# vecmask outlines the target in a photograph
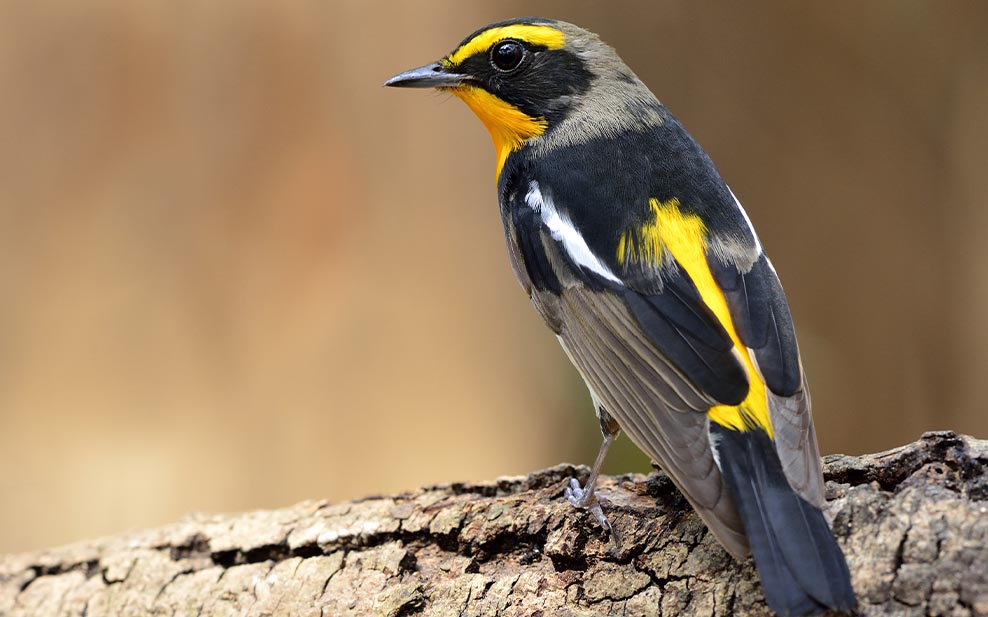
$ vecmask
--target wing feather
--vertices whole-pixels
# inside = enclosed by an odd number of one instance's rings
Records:
[[[723,293],[740,340],[753,352],[761,370],[764,381],[770,390],[781,396],[791,396],[799,391],[803,383],[794,326],[781,284],[767,257],[762,252],[747,270],[741,270],[736,264],[708,254],[708,264],[717,283]]]
[[[806,500],[819,507],[824,503],[821,461],[810,410],[810,398],[800,360],[793,322],[780,281],[768,258],[762,252],[746,272],[714,255],[708,256],[708,262],[715,279],[722,290],[739,338],[748,349],[767,387],[768,405],[775,437],[774,442],[786,476],[792,488]]]
[[[598,275],[597,271],[620,272],[600,238],[580,233],[580,220],[568,199],[559,199],[533,182],[527,191],[516,191],[515,206],[509,209],[513,229],[508,243],[525,269],[533,302],[556,333],[597,400],[641,449],[661,465],[728,550],[739,557],[747,554],[747,543],[740,518],[712,453],[707,412],[714,405],[738,405],[748,393],[748,375],[738,358],[733,339],[688,275],[673,258],[638,274],[648,285]],[[719,237],[711,241],[705,258],[714,282],[721,289],[738,339],[747,349],[764,383],[781,463],[792,488],[813,504],[822,504],[820,465],[791,317],[778,278],[753,235],[724,232],[734,239],[730,243]],[[579,255],[571,255],[562,239],[579,237],[598,268],[584,267]],[[740,209],[724,220],[747,220]],[[557,225],[552,230],[546,225],[546,216]]]
[[[710,405],[709,398],[702,394],[669,364],[641,330],[620,297],[610,292],[597,292],[581,286],[573,286],[564,290],[560,304],[561,340],[595,396],[638,446],[661,465],[711,529],[732,554],[742,558],[748,551],[743,526],[712,455],[708,435],[708,420],[704,412]]]
[[[821,508],[825,502],[821,460],[810,409],[810,396],[803,376],[803,389],[791,396],[784,397],[768,391],[768,400],[775,437],[775,444],[786,476],[791,486],[796,492],[810,503]]]
[[[738,404],[744,399],[749,385],[744,370],[733,353],[734,343],[716,317],[703,301],[690,279],[683,273],[672,271],[667,275],[661,292],[647,295],[630,288],[625,289],[624,299],[634,318],[649,337],[689,375],[690,379],[712,397],[716,404]]]

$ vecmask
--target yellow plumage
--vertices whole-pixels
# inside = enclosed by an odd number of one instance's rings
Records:
[[[747,374],[749,385],[748,395],[739,406],[717,405],[707,411],[711,421],[735,430],[746,430],[754,426],[762,427],[772,438],[773,433],[764,383],[747,350],[738,337],[726,301],[709,268],[706,257],[707,243],[706,227],[700,217],[682,212],[680,201],[674,198],[661,202],[653,197],[649,203],[654,220],[646,223],[638,229],[625,232],[620,238],[617,251],[618,263],[642,263],[652,267],[661,267],[673,257],[693,282],[705,303],[711,310],[734,342],[735,351]]]

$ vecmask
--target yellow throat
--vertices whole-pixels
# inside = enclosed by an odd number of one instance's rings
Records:
[[[476,86],[465,84],[449,89],[450,92],[465,102],[486,126],[492,138],[497,158],[495,180],[499,178],[505,162],[510,153],[521,148],[526,141],[543,133],[548,125],[546,118],[529,116],[513,105]],[[544,24],[513,24],[483,30],[439,62],[447,67],[456,67],[477,54],[485,53],[501,40],[513,39],[552,50],[563,48],[567,37],[560,29]]]
[[[451,88],[450,92],[465,102],[484,124],[491,135],[497,158],[495,179],[499,178],[506,159],[510,153],[521,148],[526,141],[543,133],[549,125],[544,118],[533,118],[514,106],[478,87],[470,85],[464,85]]]

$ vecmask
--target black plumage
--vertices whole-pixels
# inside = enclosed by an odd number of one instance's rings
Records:
[[[588,385],[606,437],[599,461],[619,427],[665,470],[726,549],[739,559],[753,552],[770,607],[784,615],[805,615],[831,608],[850,610],[855,604],[848,567],[823,515],[823,479],[807,390],[792,320],[782,286],[741,206],[703,149],[608,46],[594,35],[571,24],[539,18],[521,18],[493,24],[475,32],[442,61],[395,76],[388,85],[442,87],[466,101],[490,130],[499,158],[498,195],[511,264],[521,283]],[[593,485],[569,495],[575,505],[588,508],[593,502]]]
[[[740,512],[769,606],[781,615],[806,615],[818,613],[828,608],[848,611],[854,608],[855,602],[847,564],[821,511],[796,494],[790,487],[772,442],[766,433],[760,430],[734,431],[714,424],[711,428],[722,471]]]
[[[732,318],[742,342],[754,352],[767,386],[775,393],[781,396],[791,396],[797,392],[801,384],[801,377],[798,350],[792,320],[782,287],[766,256],[762,253],[748,271],[743,272],[734,265],[717,259],[710,260],[711,270],[718,284],[727,298]]]

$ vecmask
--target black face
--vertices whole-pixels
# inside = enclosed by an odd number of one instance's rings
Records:
[[[545,117],[550,123],[563,117],[576,96],[589,90],[592,75],[575,54],[565,49],[550,50],[545,47],[514,39],[504,39],[495,43],[485,52],[477,52],[453,70],[458,73],[468,75],[471,82],[518,108],[532,117]]]

